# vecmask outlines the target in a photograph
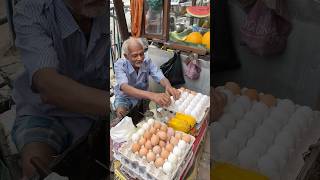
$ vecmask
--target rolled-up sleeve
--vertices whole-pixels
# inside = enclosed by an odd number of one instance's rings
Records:
[[[160,82],[164,77],[165,79],[165,77],[159,67],[157,67],[150,59],[149,64],[150,70],[150,74],[154,81],[157,81],[155,82],[160,83]]]
[[[115,64],[114,68],[115,72],[115,76],[117,84],[118,84],[120,88],[122,84],[126,84],[128,83],[128,79],[126,74],[126,70],[124,66],[124,62],[123,64],[122,60],[118,60]]]
[[[22,63],[23,63],[29,75],[29,79],[30,87],[32,86],[32,80],[34,73],[43,68],[57,68],[58,62],[56,51],[54,49],[52,39],[42,26],[39,20],[43,19],[39,13],[36,17],[31,17],[23,13],[26,11],[18,11],[14,17],[14,21],[16,36],[16,45],[20,50]]]

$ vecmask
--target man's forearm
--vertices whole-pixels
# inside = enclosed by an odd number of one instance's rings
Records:
[[[33,81],[36,88],[39,92],[42,99],[46,103],[51,104],[69,111],[88,114],[96,115],[105,116],[109,107],[107,101],[109,97],[108,92],[101,90],[85,86],[65,76],[58,74],[55,70],[49,69],[45,69],[37,72],[34,76]]]
[[[126,94],[133,97],[137,98],[146,99],[152,100],[154,95],[154,93],[152,92],[141,90],[133,87],[127,84],[122,84],[121,86],[121,90]]]
[[[160,83],[165,89],[171,87],[171,83],[170,82],[167,78],[162,78],[164,79],[160,80]]]

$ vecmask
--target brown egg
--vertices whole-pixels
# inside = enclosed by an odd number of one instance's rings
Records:
[[[261,102],[265,104],[269,107],[275,106],[276,102],[276,99],[273,95],[267,94],[263,95],[260,95],[259,98]]]
[[[167,125],[162,125],[160,128],[161,131],[167,132]]]
[[[158,158],[157,158],[155,162],[155,166],[158,168],[162,166],[164,163],[164,159],[160,157]]]
[[[144,137],[146,140],[150,139],[152,135],[151,133],[147,131],[146,133],[145,131]]]
[[[195,96],[197,93],[195,91],[191,91],[191,94]]]
[[[185,88],[184,87],[180,87],[181,90],[184,91],[185,91]]]
[[[161,152],[161,147],[158,145],[153,147],[153,152],[156,154],[160,154]]]
[[[166,132],[162,131],[159,131],[157,134],[161,140],[166,140],[167,138],[167,136]]]
[[[146,140],[144,137],[141,137],[138,143],[139,143],[141,146],[145,144]]]
[[[147,153],[147,161],[150,162],[155,161],[156,157],[156,155],[151,151]]]
[[[247,96],[252,101],[257,101],[259,99],[258,94],[256,89],[248,89],[244,91],[243,95]]]
[[[182,137],[182,134],[180,132],[176,132],[175,135],[175,136],[179,141]]]
[[[231,91],[233,94],[238,95],[239,95],[241,91],[240,86],[236,83],[232,82],[228,82],[225,84],[225,88]]]
[[[188,93],[191,93],[191,90],[187,89],[184,90]]]
[[[168,152],[172,152],[172,151],[174,147],[172,144],[168,143],[165,148]]]
[[[133,153],[138,152],[140,149],[140,145],[137,143],[135,143],[132,145],[132,149]]]
[[[151,134],[155,134],[156,133],[156,129],[153,127],[151,127],[149,131]]]
[[[161,140],[160,142],[159,140],[159,145],[162,149],[163,148],[167,145],[166,144],[165,142]]]
[[[183,140],[187,143],[190,143],[191,139],[192,138],[188,135],[183,135],[182,140]]]
[[[167,130],[167,134],[169,137],[174,136],[174,129],[170,127],[168,127]]]
[[[151,138],[151,143],[153,146],[158,145],[159,141],[159,139],[158,135],[153,135]]]
[[[146,148],[142,147],[139,152],[140,156],[146,156],[148,151]]]
[[[164,149],[163,148],[160,156],[164,159],[167,159],[170,153],[166,150]]]
[[[156,121],[154,124],[154,128],[157,130],[161,128],[161,123]]]
[[[177,138],[173,137],[171,137],[170,143],[174,145],[174,146],[178,144],[179,140]]]
[[[152,149],[152,144],[150,140],[147,140],[145,144],[144,143],[145,148],[149,150]]]

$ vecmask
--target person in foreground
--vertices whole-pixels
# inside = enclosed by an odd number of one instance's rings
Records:
[[[180,91],[172,87],[169,81],[163,74],[161,70],[153,63],[151,59],[145,56],[144,45],[140,38],[131,37],[124,42],[122,47],[124,58],[118,59],[115,63],[115,75],[117,84],[115,88],[115,99],[114,106],[116,110],[117,117],[122,118],[128,111],[130,109],[137,104],[139,100],[143,99],[147,99],[153,101],[161,106],[166,106],[170,105],[171,101],[170,96],[173,96],[177,100],[180,96]],[[147,91],[149,85],[148,80],[150,75],[156,82],[161,84],[165,89],[165,93],[158,93]]]
[[[107,114],[107,101],[109,97],[107,90],[108,72],[107,45],[108,40],[107,31],[106,0],[20,0],[16,6],[16,13],[14,17],[14,23],[16,35],[16,45],[20,51],[25,70],[15,81],[13,96],[16,106],[16,117],[12,133],[13,139],[21,155],[23,179],[30,179],[37,173],[30,161],[32,157],[37,157],[47,168],[54,158],[53,157],[63,152],[78,139],[86,135],[96,120]]]

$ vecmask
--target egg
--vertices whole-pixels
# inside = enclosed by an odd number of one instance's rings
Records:
[[[171,163],[169,162],[165,162],[163,165],[163,170],[166,174],[170,174],[172,172],[173,168]]]
[[[181,140],[178,142],[178,147],[183,151],[185,149],[187,145],[185,141]]]
[[[233,94],[238,95],[239,95],[241,91],[240,86],[236,83],[232,82],[228,82],[225,84],[225,88],[231,91]]]
[[[191,90],[188,89],[184,90],[188,93],[191,93]]]
[[[148,123],[144,123],[142,126],[142,128],[146,130],[150,128],[148,127],[150,127]]]
[[[142,147],[139,152],[140,156],[146,156],[148,151],[146,148]]]
[[[231,130],[230,129],[234,128],[235,124],[236,124],[236,120],[234,116],[233,115],[229,113],[227,113],[223,114],[219,119],[219,123],[227,130]]]
[[[261,102],[268,106],[268,107],[272,107],[276,105],[276,99],[273,95],[269,94],[263,94],[265,95],[260,95],[259,98],[260,102]]]
[[[252,101],[257,101],[259,98],[258,94],[256,89],[248,89],[242,94],[244,95],[248,97],[250,97],[248,98]]]
[[[147,131],[147,133],[146,131],[143,137],[146,139],[150,139],[152,135],[151,133]]]
[[[134,153],[139,151],[140,149],[140,145],[138,143],[134,143],[132,146],[132,150]]]
[[[158,145],[157,145],[153,147],[153,152],[156,154],[160,154],[161,152],[161,147]]]
[[[131,138],[133,142],[137,142],[139,139],[139,135],[136,133],[134,133]]]
[[[157,129],[159,129],[161,127],[161,123],[157,121],[154,123],[154,128]]]
[[[158,145],[159,141],[159,137],[157,135],[153,135],[151,138],[151,143],[153,146]]]
[[[240,151],[240,152],[238,156],[239,163],[242,167],[254,170],[257,169],[257,161],[259,158],[259,154],[252,149],[248,147]]]
[[[159,145],[162,149],[163,148],[166,146],[166,143],[162,140],[159,141]]]
[[[268,147],[267,144],[263,143],[259,138],[254,136],[253,138],[252,136],[252,138],[248,140],[247,145],[248,148],[250,148],[256,152],[260,155],[264,154],[266,151]]]
[[[284,146],[285,148],[290,149],[295,147],[295,140],[290,133],[283,131],[279,133],[275,139],[275,144],[278,145]]]
[[[252,107],[251,111],[256,112],[259,114],[260,114],[264,117],[265,117],[269,114],[269,110],[268,106],[263,103],[259,102],[255,102]]]
[[[178,144],[179,141],[180,140],[174,137],[171,137],[170,142],[170,143],[174,145],[174,146]]]
[[[245,96],[241,95],[243,96],[238,97],[236,100],[237,103],[241,104],[244,108],[244,109],[246,112],[250,110],[252,105],[251,101],[250,101],[249,97]],[[204,98],[206,98],[205,96]]]
[[[163,131],[158,131],[157,134],[158,135],[160,139],[165,141],[167,138],[167,133]]]
[[[139,136],[143,136],[143,135],[145,131],[144,129],[140,128],[137,132],[137,133]]]
[[[271,157],[273,157],[278,164],[280,168],[281,169],[285,168],[285,166],[288,160],[289,155],[288,153],[288,149],[285,148],[285,147],[278,145],[274,145],[268,150],[267,154]]]
[[[145,148],[149,150],[152,149],[152,144],[150,140],[147,140],[145,144],[144,143]]]
[[[154,161],[156,158],[155,154],[151,151],[147,153],[147,161],[150,162]]]
[[[150,120],[149,118],[147,122],[149,126],[152,126],[154,122],[154,119],[150,118]]]
[[[146,143],[146,139],[143,137],[141,137],[139,141],[139,143],[141,146],[145,144]]]
[[[244,107],[239,103],[233,103],[230,107],[229,111],[237,120],[241,119],[245,112]]]
[[[191,139],[192,138],[188,135],[183,135],[182,140],[183,140],[187,143],[190,143]]]
[[[214,121],[210,127],[210,129],[212,140],[213,142],[217,142],[225,138],[227,133],[227,131],[225,127],[218,121],[215,122]]]
[[[278,177],[279,177],[279,167],[273,158],[268,155],[266,155],[262,157],[258,160],[258,165],[259,171],[263,173],[269,177],[270,179],[274,179]]]
[[[177,156],[178,157],[180,157],[182,153],[180,149],[178,147],[174,147],[173,152],[173,154]]]
[[[178,88],[183,91],[185,91],[185,88],[183,87]]]
[[[172,152],[172,151],[174,147],[172,144],[168,143],[165,147],[165,148],[168,152]]]
[[[229,161],[233,160],[236,156],[238,152],[239,149],[238,149],[236,145],[231,142],[230,140],[226,139],[224,140],[219,144],[218,151],[219,155],[221,158],[221,160],[228,161]]]
[[[167,125],[163,124],[160,128],[160,130],[164,131],[165,133],[167,130]]]
[[[160,156],[164,159],[167,159],[170,153],[166,150],[164,149],[163,148]]]
[[[158,168],[162,166],[164,163],[164,159],[160,157],[158,158],[157,158],[155,162],[155,166]]]
[[[275,134],[273,130],[272,129],[268,127],[263,125],[264,126],[260,126],[257,130],[256,129],[255,136],[258,138],[264,143],[269,146],[270,145],[273,143]]]
[[[252,136],[254,132],[255,129],[253,124],[247,121],[240,121],[239,123],[238,121],[236,128],[240,130],[241,132],[242,130],[242,133],[246,135],[246,137]]]
[[[172,137],[170,136],[174,136],[174,129],[170,127],[168,127],[167,130],[167,136]]]
[[[175,134],[175,138],[179,139],[179,141],[182,137],[182,134],[180,132],[176,132]]]
[[[248,112],[247,112],[244,117],[243,119],[246,121],[247,121],[254,125],[254,127],[256,127],[260,125],[263,120],[263,116],[260,114],[256,112],[252,111]]]
[[[178,159],[177,160],[177,156],[172,153],[170,153],[170,155],[168,157],[168,161],[172,163],[172,164],[176,164]]]
[[[151,134],[155,134],[156,133],[156,129],[153,127],[152,126],[149,130],[149,131]]]
[[[228,135],[228,138],[226,138],[230,140],[241,149],[244,147],[247,139],[247,136],[244,134],[246,133],[244,133],[238,129],[234,129],[230,131]]]

